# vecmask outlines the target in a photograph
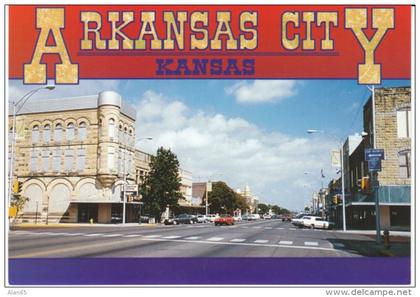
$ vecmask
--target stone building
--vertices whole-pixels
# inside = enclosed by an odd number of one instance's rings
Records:
[[[22,183],[22,195],[28,199],[17,221],[60,222],[89,222],[92,218],[93,222],[106,223],[122,221],[123,184],[135,185],[140,183],[150,170],[151,155],[135,149],[136,138],[135,129],[136,110],[122,100],[120,95],[111,91],[106,91],[93,96],[28,101],[16,116],[15,157],[13,177]],[[137,221],[139,212],[139,197],[134,192],[127,192],[127,222]],[[9,152],[12,143],[13,121],[13,114],[9,111]],[[182,188],[187,191],[188,183]]]
[[[378,173],[379,186],[378,193],[380,212],[381,228],[395,230],[409,230],[411,222],[411,141],[412,132],[411,99],[411,89],[407,87],[400,87],[396,88],[375,88],[375,108],[372,108],[372,98],[370,97],[364,106],[364,131],[368,133],[349,157],[349,180],[346,189],[346,218],[347,226],[351,229],[375,229],[375,202],[373,193],[365,193],[360,190],[359,185],[362,177],[369,177],[368,165],[364,158],[365,149],[374,147],[374,143],[376,139],[376,148],[384,150],[384,158],[381,162],[381,169]],[[342,220],[341,212],[342,212],[340,204],[335,215],[339,226]],[[373,115],[375,109],[375,121]]]

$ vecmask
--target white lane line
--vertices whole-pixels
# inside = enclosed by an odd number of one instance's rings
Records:
[[[196,240],[202,237],[198,236],[191,236],[193,237],[188,237],[184,239],[191,240]]]
[[[66,233],[68,234],[64,234],[64,236],[79,236],[85,234],[83,233]]]
[[[145,238],[157,238],[163,236],[161,235],[149,235],[145,236]]]
[[[143,235],[137,234],[131,234],[122,236],[123,237],[131,238],[134,237],[140,237]]]
[[[181,236],[174,235],[172,236],[165,236],[162,238],[168,239],[172,239],[181,238]]]
[[[288,228],[288,230],[297,230],[297,228]]]
[[[266,227],[263,229],[273,229],[273,227]]]
[[[304,245],[307,246],[318,246],[318,242],[304,242]]]
[[[293,243],[293,241],[280,241],[279,244],[282,245],[292,245]]]
[[[337,248],[343,248],[346,246],[342,243],[334,243],[333,245]]]
[[[104,235],[104,237],[115,237],[122,236],[122,234],[108,234]]]
[[[210,241],[220,241],[224,239],[221,237],[212,237],[205,240]]]
[[[267,240],[255,240],[254,243],[266,243],[269,241]]]
[[[91,234],[84,234],[82,235],[88,237],[99,236],[103,236],[106,234],[98,233],[95,233]]]
[[[261,229],[263,227],[254,226],[256,227],[252,227],[255,229]]]
[[[242,242],[246,241],[246,239],[236,238],[238,239],[233,239],[229,241],[231,242]]]
[[[275,228],[279,230],[284,230],[284,228],[280,227],[281,228]]]

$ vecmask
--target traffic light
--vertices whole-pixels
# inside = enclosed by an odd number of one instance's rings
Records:
[[[370,182],[369,177],[363,177],[361,180],[361,188],[362,192],[368,193],[370,190]]]
[[[22,190],[22,183],[17,180],[14,180],[13,183],[12,188],[12,192],[15,194],[19,194]]]
[[[337,204],[337,195],[334,195],[332,199],[333,204]]]

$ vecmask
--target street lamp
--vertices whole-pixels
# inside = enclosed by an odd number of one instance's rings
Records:
[[[340,166],[341,178],[342,206],[343,226],[343,231],[346,232],[347,228],[346,229],[346,224],[345,197],[344,172],[343,174],[344,163],[343,148],[343,147],[339,138],[334,135],[325,133],[325,132],[321,130],[309,129],[307,131],[308,134],[321,133],[323,133],[328,135],[332,137],[338,142],[340,149],[340,158],[341,162]]]
[[[16,116],[18,112],[22,109],[25,104],[30,98],[32,96],[37,92],[44,89],[50,90],[50,91],[55,89],[55,86],[51,85],[46,86],[37,88],[32,90],[28,92],[24,95],[16,102],[10,102],[13,106],[13,115],[12,132],[11,151],[9,173],[9,189],[8,197],[9,199],[8,204],[10,207],[12,196],[13,170],[15,159],[16,134]]]
[[[127,175],[129,175],[130,174],[125,171],[127,170],[126,166],[127,144],[127,139],[125,139],[124,142],[124,167],[123,194],[123,211],[122,224],[124,225],[126,222],[126,205],[127,201],[126,193],[126,189]],[[151,140],[154,138],[150,137],[143,137],[145,138],[140,138],[139,141],[144,140]]]

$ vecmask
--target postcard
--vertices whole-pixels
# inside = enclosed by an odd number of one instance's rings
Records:
[[[370,295],[371,288],[386,288],[380,294],[409,295],[415,283],[415,195],[415,123],[413,79],[415,10],[413,5],[367,4],[348,5],[166,4],[9,4],[5,6],[5,144],[5,244],[6,286],[12,295],[24,294],[18,288],[57,287],[220,287],[336,287],[324,294]]]

